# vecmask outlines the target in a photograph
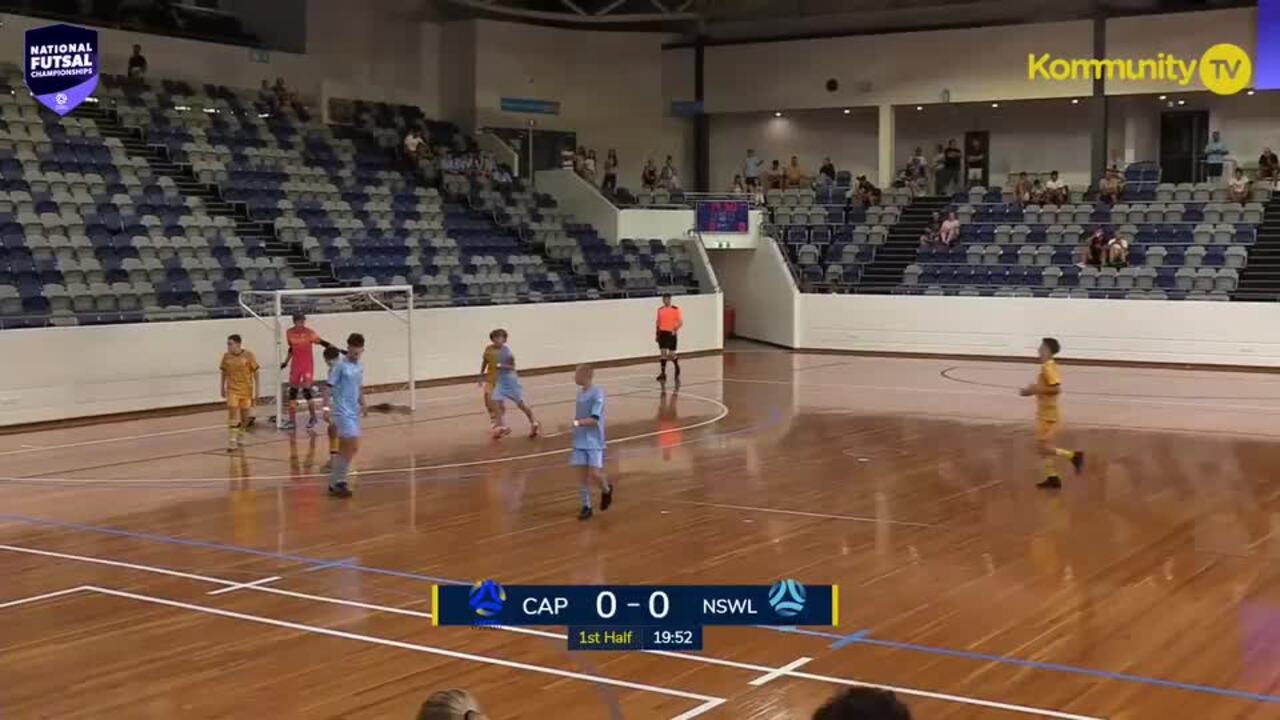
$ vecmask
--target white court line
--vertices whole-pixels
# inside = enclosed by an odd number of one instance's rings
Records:
[[[362,477],[413,472],[429,472],[515,462],[554,456],[565,456],[570,451],[567,447],[518,455],[431,465],[362,470],[358,473]],[[17,482],[31,484],[64,484],[87,485],[96,482],[126,482],[140,487],[150,483],[225,483],[226,475],[220,476],[185,478],[102,478],[0,477],[0,482]],[[682,397],[706,402],[719,409],[715,416],[683,426],[663,429],[606,440],[606,446],[674,433],[683,433],[717,423],[730,413],[728,406],[716,399],[682,391]],[[272,481],[329,478],[327,473],[297,475],[256,475],[239,478],[245,481]],[[635,390],[647,390],[650,388],[629,388]]]
[[[1026,706],[1002,703],[975,698],[858,681],[844,678],[799,673],[792,669],[784,671],[780,668],[740,662],[711,656],[664,651],[643,651],[648,654],[693,662],[731,668],[759,674],[773,674],[848,686],[867,687],[891,690],[897,693],[964,704],[998,708],[1024,714],[1054,717],[1066,720],[1105,720],[1094,716],[1076,715]],[[126,562],[0,544],[0,550],[4,550],[117,567],[226,585],[238,585],[242,584],[226,580]],[[250,586],[245,589],[255,592],[261,592],[428,619],[431,614],[392,607],[300,593],[269,587]],[[493,626],[489,629],[559,640],[568,639],[565,634],[525,627]],[[691,718],[716,707],[726,701],[708,698],[704,705],[678,717]]]
[[[292,630],[434,655],[543,674],[702,702],[701,711],[693,715],[691,711],[676,716],[680,718],[691,718],[723,703],[725,699],[680,690],[565,670],[487,656],[478,655],[431,646],[344,631],[198,605],[146,595],[86,585],[88,590],[118,597],[206,614]]]
[[[225,430],[226,424],[221,424],[152,432],[51,445],[24,444],[21,448],[7,451],[0,451],[0,457],[38,452],[42,452],[148,439],[215,430]],[[446,402],[474,399],[474,394],[456,395],[423,399],[419,405],[440,404]],[[573,382],[531,384],[531,388],[554,388],[576,386]],[[648,374],[631,374],[607,378],[611,380],[620,380],[648,378]],[[415,390],[415,392],[424,392],[430,389],[425,388]]]
[[[34,596],[0,603],[0,609],[6,609],[57,597],[63,596],[76,593],[84,590],[89,586],[79,586]]]
[[[256,587],[284,579],[280,576],[272,576],[245,583],[231,585],[215,590],[210,591],[205,594],[209,595],[219,595],[232,592],[237,590]]]
[[[652,498],[648,502],[657,503],[669,502],[679,504],[754,512],[791,515],[806,517],[874,523],[881,523],[926,528],[937,527],[936,524],[878,518],[871,516],[863,516],[831,514],[763,507],[693,501],[681,500],[669,498]]]
[[[796,660],[781,667],[767,674],[761,676],[749,682],[749,685],[758,687],[763,685],[785,675],[791,671],[796,669],[812,661],[812,658],[806,657],[801,657]]]
[[[755,379],[721,378],[722,382],[731,383],[777,385],[792,386],[799,389],[810,388],[839,388],[901,392],[924,393],[935,395],[956,395],[961,396],[1000,397],[1007,396],[1015,400],[1017,388],[993,387],[985,385],[975,386],[986,388],[986,391],[882,385],[852,383],[798,382],[779,380]],[[1171,398],[1147,398],[1137,397],[1119,398],[1099,397],[1084,394],[1082,390],[1078,395],[1088,398],[1087,402],[1091,404],[1145,405],[1179,407],[1203,407],[1207,401],[1203,400]],[[1214,405],[1215,410],[1257,411],[1262,413],[1273,414],[1280,412],[1276,406],[1236,405]],[[946,379],[952,383],[966,384],[959,381]]]

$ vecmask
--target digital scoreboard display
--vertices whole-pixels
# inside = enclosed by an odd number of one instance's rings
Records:
[[[749,203],[744,200],[720,200],[715,201],[701,201],[696,204],[696,228],[698,232],[711,233],[747,233],[749,228]]]
[[[490,579],[467,586],[433,586],[432,615],[434,625],[482,627],[507,626],[567,626],[569,650],[701,650],[704,626],[838,626],[838,585],[807,586],[791,578],[768,585],[674,586],[596,586],[504,585]]]

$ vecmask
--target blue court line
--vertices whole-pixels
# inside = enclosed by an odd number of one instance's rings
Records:
[[[864,645],[1065,673],[1273,704],[1280,704],[1280,695],[1272,695],[1191,683],[1187,683],[1133,674],[1106,671],[1055,663],[1027,660],[1014,657],[870,638],[868,629],[849,635],[811,630],[790,626],[769,626],[753,625],[753,627],[779,632],[834,640],[843,647],[854,645]],[[0,520],[32,525],[76,530],[176,545],[220,550],[289,561],[310,566],[314,571],[323,567],[348,569],[374,574],[420,580],[441,584],[468,585],[472,583],[420,574],[365,566],[358,563],[322,560],[291,554],[274,552],[214,542],[123,530],[10,514],[0,514]]]
[[[357,561],[357,558],[353,557],[346,558],[313,566],[301,571],[303,573],[310,573],[326,569],[339,568]]]
[[[863,629],[845,636],[830,645],[831,649],[839,649],[858,642],[871,633],[869,629]]]
[[[840,638],[844,636],[838,634],[804,629],[793,626],[778,626],[754,625],[750,627],[777,632],[825,638]]]
[[[214,542],[148,533],[129,531],[54,520],[7,514],[0,514],[0,522],[9,521],[41,526],[69,529],[176,545],[228,551],[308,565],[314,571],[321,567],[352,569],[367,573],[427,581],[439,584],[460,585],[470,585],[471,583],[421,574],[370,567],[351,562],[323,560],[285,553],[281,553]]]
[[[991,662],[1035,669],[1060,672],[1116,681],[1128,682],[1274,704],[1280,703],[1280,695],[1274,695],[1163,679],[1120,672],[1113,672],[1049,662],[1035,661],[1006,656],[870,638],[864,636],[850,640],[848,644],[875,646],[977,661]]]

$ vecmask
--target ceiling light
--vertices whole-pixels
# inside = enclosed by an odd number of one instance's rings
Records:
[[[847,108],[843,110],[843,114],[847,115],[851,114],[851,109],[847,109]]]
[[[915,109],[918,111],[922,111],[923,110],[923,106],[918,105]]]
[[[1186,101],[1181,99],[1177,101],[1177,105],[1182,106],[1186,104]]]
[[[1245,95],[1252,96],[1256,93],[1255,92],[1254,90],[1248,90]]]
[[[1079,104],[1079,99],[1072,99],[1070,103],[1074,105]]]
[[[999,107],[999,103],[992,102],[991,105],[992,108],[997,108]]]
[[[779,111],[778,111],[774,113],[774,115],[775,117],[780,118],[783,116],[783,113]]]
[[[1168,96],[1164,95],[1160,95],[1158,99],[1162,101],[1166,100]]]

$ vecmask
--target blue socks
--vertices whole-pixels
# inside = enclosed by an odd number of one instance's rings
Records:
[[[330,471],[330,487],[337,487],[345,485],[346,483],[349,466],[349,461],[340,454],[333,455]]]
[[[592,508],[592,499],[591,488],[585,485],[584,486],[580,486],[579,491],[582,507],[587,508]]]

